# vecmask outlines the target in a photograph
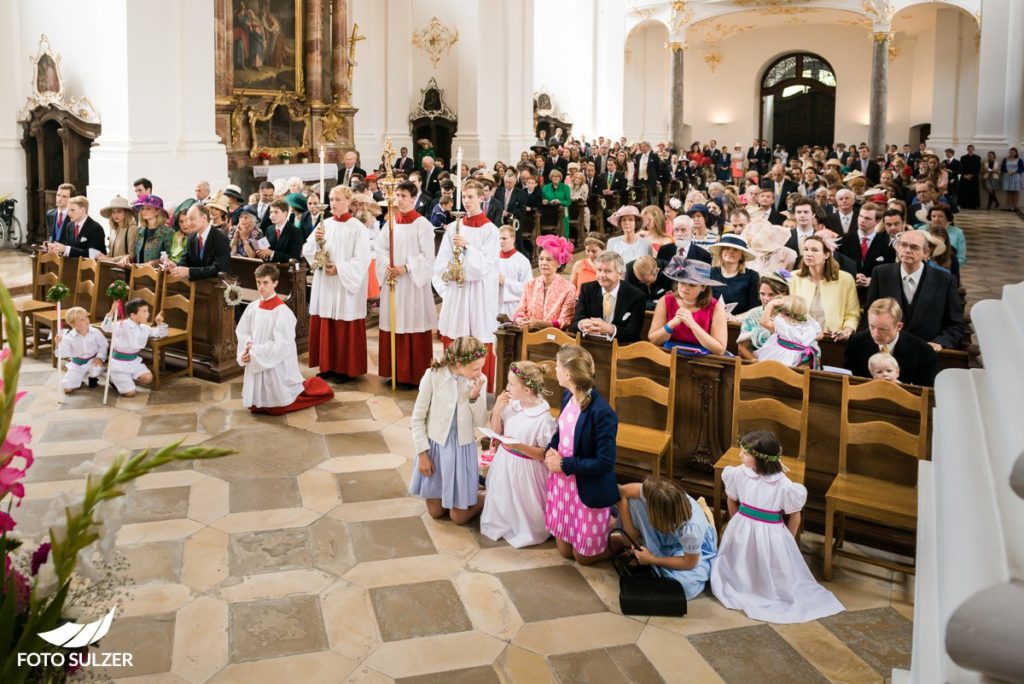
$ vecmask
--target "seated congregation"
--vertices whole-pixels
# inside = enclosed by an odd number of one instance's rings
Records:
[[[689,600],[709,587],[721,602],[756,619],[783,623],[813,620],[844,610],[834,596],[816,583],[798,546],[811,490],[816,528],[825,527],[824,577],[843,539],[843,497],[872,483],[846,481],[849,403],[857,398],[889,401],[922,415],[915,440],[927,441],[928,390],[940,368],[967,364],[969,336],[958,275],[967,247],[945,169],[922,163],[916,180],[896,153],[882,157],[879,183],[869,188],[845,150],[801,149],[787,159],[726,166],[734,175],[718,180],[711,148],[684,163],[668,146],[607,141],[592,145],[569,139],[548,149],[525,151],[516,166],[444,167],[427,155],[420,170],[382,168],[366,175],[351,151],[322,204],[323,187],[307,188],[300,179],[263,184],[248,199],[234,184],[212,196],[206,183],[169,213],[147,178],[136,182],[134,202],[117,196],[99,213],[110,222],[106,229],[88,216],[89,200],[62,184],[41,246],[29,317],[38,351],[43,324],[53,328],[56,356],[69,362],[62,386],[67,392],[98,383],[108,356],[108,383],[127,397],[152,379],[157,390],[166,346],[175,347],[174,362],[191,376],[194,360],[224,347],[225,319],[234,327],[230,363],[244,377],[242,403],[256,414],[297,411],[331,400],[333,389],[368,373],[367,318],[378,310],[378,373],[401,389],[418,389],[411,427],[415,453],[410,493],[425,498],[428,513],[463,525],[478,516],[483,534],[521,548],[555,538],[561,555],[584,565],[623,555],[678,583]],[[686,492],[691,480],[672,477],[683,417],[721,412],[705,394],[676,392],[682,365],[703,360],[732,379],[738,411],[742,378],[754,367],[766,379],[793,378],[803,403],[789,427],[799,424],[800,450],[783,449],[781,436],[765,429],[741,430],[737,419],[724,443],[717,425],[685,445],[715,478],[713,507]],[[838,469],[805,459],[811,385],[842,396],[827,409],[842,413]],[[222,306],[202,285],[242,276],[257,296],[212,327],[207,312]],[[48,319],[47,287],[97,274],[66,314],[67,333]],[[102,290],[99,273],[123,273],[130,283],[101,324],[111,341],[90,325]],[[662,426],[624,424],[637,394],[666,408]],[[624,473],[622,451],[653,451],[652,467]],[[560,342],[554,358],[530,360],[530,337]],[[620,379],[618,370],[640,357],[652,360],[655,370]],[[479,428],[491,435],[486,481],[480,477]],[[163,314],[177,302],[187,309],[187,324],[169,327]],[[913,530],[916,520],[869,517],[870,522]],[[148,299],[134,281],[147,274],[156,279]],[[562,399],[549,406],[547,386],[557,380]],[[307,349],[312,378],[302,376],[298,356]],[[205,339],[193,351],[193,312]],[[722,491],[731,520],[722,535]],[[608,537],[620,528],[635,544]],[[594,344],[612,350],[595,361]],[[442,340],[442,358],[435,359],[434,339]],[[143,362],[150,347],[153,373]]]

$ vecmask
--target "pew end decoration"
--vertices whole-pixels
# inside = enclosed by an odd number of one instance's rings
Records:
[[[181,446],[180,441],[157,451],[145,450],[135,456],[121,455],[106,469],[89,460],[71,471],[75,475],[86,475],[85,492],[72,502],[60,495],[43,521],[48,530],[42,543],[16,536],[17,521],[12,513],[26,495],[23,480],[34,462],[30,427],[12,424],[16,402],[26,394],[17,388],[24,348],[20,319],[8,292],[0,283],[0,308],[8,344],[0,354],[0,492],[0,552],[3,556],[0,572],[0,681],[10,684],[32,681],[65,682],[74,670],[44,657],[36,667],[18,666],[17,653],[63,654],[67,663],[71,653],[77,653],[79,662],[85,662],[88,646],[75,651],[52,645],[39,636],[69,622],[87,623],[110,612],[111,594],[124,592],[124,559],[115,557],[114,547],[124,505],[123,496],[131,491],[137,478],[173,461],[217,458],[233,453],[227,449]]]
[[[123,319],[124,315],[124,305],[130,294],[130,286],[123,280],[119,279],[110,284],[106,291],[106,295],[117,304],[118,315],[118,319]]]
[[[223,298],[227,306],[232,307],[236,307],[242,303],[242,288],[235,282],[225,282],[225,289],[223,294]]]

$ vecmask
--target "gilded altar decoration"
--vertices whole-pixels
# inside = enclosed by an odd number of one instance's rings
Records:
[[[278,157],[285,152],[296,155],[307,150],[311,143],[309,108],[294,95],[282,88],[275,98],[261,111],[253,109],[248,112],[251,141],[250,157],[254,158],[263,153]]]
[[[32,111],[37,108],[52,106],[70,113],[79,119],[88,123],[100,123],[100,118],[91,102],[85,97],[66,98],[63,80],[60,73],[61,56],[53,52],[48,37],[43,33],[40,38],[37,55],[29,58],[32,65],[32,91],[24,108],[19,114],[18,120],[22,122],[29,120]]]
[[[882,24],[888,25],[891,21],[896,12],[891,0],[862,0],[862,8],[864,13],[874,18],[875,22]]]
[[[358,24],[354,22],[348,41],[349,51],[347,61],[347,78],[343,93],[341,100],[344,105],[351,105],[351,92],[353,81],[354,66],[359,66],[355,59],[357,43],[367,39],[367,37],[359,33]]]
[[[677,35],[681,33],[685,27],[691,23],[694,15],[693,10],[687,7],[685,2],[681,0],[672,3],[671,26],[670,34]]]
[[[723,55],[717,51],[711,51],[704,56],[704,60],[712,74],[716,71],[717,67],[723,60]]]
[[[241,133],[244,126],[245,112],[245,104],[244,100],[240,94],[237,94],[231,104],[234,104],[230,117],[230,141],[232,149],[238,149],[241,145]]]
[[[412,36],[412,45],[426,52],[432,63],[435,69],[442,57],[450,53],[451,49],[459,40],[459,32],[443,25],[436,16],[431,18],[427,27],[419,31],[414,32]]]

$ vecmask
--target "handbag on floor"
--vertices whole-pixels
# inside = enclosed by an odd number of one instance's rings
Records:
[[[680,617],[686,615],[687,609],[686,597],[682,585],[673,579],[660,576],[652,566],[644,565],[638,562],[633,552],[639,546],[624,530],[615,528],[608,535],[608,549],[616,548],[613,544],[613,539],[617,540],[618,550],[613,552],[612,563],[619,577],[620,595],[619,600],[621,612],[626,615],[638,615]]]

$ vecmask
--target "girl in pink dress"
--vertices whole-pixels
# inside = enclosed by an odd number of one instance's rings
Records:
[[[606,542],[610,524],[610,507],[620,498],[614,472],[616,447],[617,417],[609,405],[594,389],[594,362],[589,352],[575,345],[564,345],[556,357],[556,377],[564,389],[557,431],[552,438],[544,460],[551,474],[548,483],[546,510],[546,525],[556,539],[559,552],[564,557],[585,565],[610,558]]]

